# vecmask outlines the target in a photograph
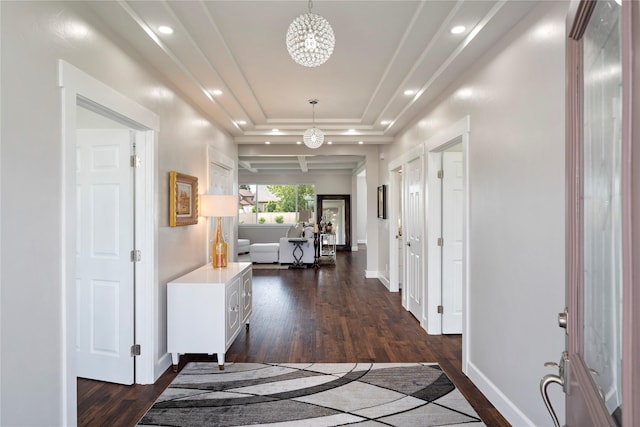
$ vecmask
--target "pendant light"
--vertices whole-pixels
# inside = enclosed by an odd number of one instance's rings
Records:
[[[324,136],[323,132],[319,129],[315,127],[315,106],[319,101],[316,99],[312,99],[308,101],[312,106],[312,127],[306,130],[303,135],[303,140],[305,145],[310,148],[315,149],[319,147],[323,144],[324,140]]]

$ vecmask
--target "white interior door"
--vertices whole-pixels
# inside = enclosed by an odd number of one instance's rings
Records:
[[[424,211],[423,204],[423,175],[422,158],[418,158],[407,164],[407,180],[406,217],[407,231],[406,238],[407,252],[406,262],[407,270],[406,274],[407,284],[406,288],[409,310],[422,324],[423,316],[423,267],[424,261],[422,256]]]
[[[442,235],[443,239],[442,254],[442,334],[462,334],[463,294],[463,224],[464,202],[464,173],[462,152],[444,152],[442,159],[443,176],[442,181]]]
[[[133,248],[133,169],[130,165],[132,131],[125,129],[108,129],[104,130],[77,130],[77,242],[76,265],[77,301],[77,376],[123,384],[134,384],[134,359],[131,355],[131,347],[134,342],[134,266],[130,258],[130,252]]]

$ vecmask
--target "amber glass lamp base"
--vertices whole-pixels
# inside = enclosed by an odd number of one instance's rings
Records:
[[[212,244],[211,252],[212,260],[212,264],[213,268],[226,268],[228,265],[228,245],[225,241],[223,236],[222,229],[221,217],[218,217],[216,221],[216,227]]]

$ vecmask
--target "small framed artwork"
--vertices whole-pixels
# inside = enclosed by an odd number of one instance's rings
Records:
[[[386,198],[387,200],[387,194],[386,185],[382,185],[377,188],[378,192],[377,193],[377,217],[383,219],[387,219],[387,208],[386,210],[387,203]]]
[[[198,178],[173,171],[169,171],[169,224],[171,227],[187,225],[197,224],[198,220]]]

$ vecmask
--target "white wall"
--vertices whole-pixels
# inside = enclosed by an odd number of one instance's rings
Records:
[[[366,196],[366,176],[357,176],[357,187],[358,191],[356,204],[358,209],[357,211],[356,230],[356,243],[366,243],[367,241],[366,229],[367,221],[367,216],[366,205],[367,201]]]
[[[325,174],[303,173],[277,174],[268,174],[264,173],[250,174],[243,172],[238,177],[239,184],[309,184],[314,185],[316,194],[351,194],[351,174]]]
[[[543,375],[554,371],[543,367],[545,361],[558,361],[564,346],[564,333],[557,325],[557,314],[564,308],[564,215],[565,211],[564,92],[565,71],[564,60],[564,25],[568,4],[564,2],[542,2],[460,80],[449,88],[433,109],[418,117],[412,126],[396,139],[388,157],[394,159],[467,115],[471,118],[469,153],[470,205],[470,262],[466,336],[468,361],[467,374],[513,425],[552,425],[538,391],[538,384]],[[554,394],[554,404],[562,408],[563,402],[559,394]]]
[[[2,232],[0,246],[2,265],[1,273],[0,404],[0,425],[53,425],[74,424],[74,418],[66,419],[62,391],[62,300],[61,273],[63,269],[61,223],[63,175],[61,133],[61,99],[57,81],[57,61],[63,59],[159,115],[160,119],[157,153],[157,180],[158,280],[155,299],[150,303],[156,315],[156,346],[153,350],[158,361],[165,355],[165,294],[166,282],[206,262],[206,227],[203,220],[196,226],[168,228],[168,171],[174,170],[199,177],[202,193],[206,184],[206,145],[211,144],[229,157],[236,159],[237,152],[230,136],[205,120],[202,114],[189,106],[155,73],[137,61],[135,53],[113,42],[84,4],[77,2],[17,2],[1,1],[1,125],[0,202],[3,206],[0,225]]]

